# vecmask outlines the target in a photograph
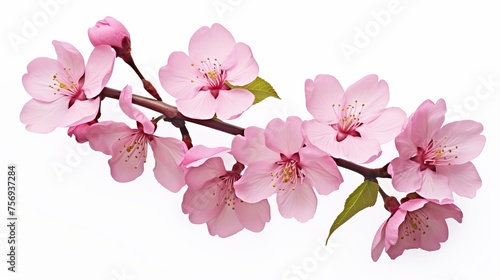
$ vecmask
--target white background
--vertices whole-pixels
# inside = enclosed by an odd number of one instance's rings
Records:
[[[498,200],[499,194],[497,172],[500,139],[498,135],[500,76],[500,15],[495,1],[425,1],[269,1],[232,0],[178,1],[119,1],[11,1],[1,12],[2,76],[2,169],[12,162],[18,166],[18,273],[7,273],[6,254],[8,233],[5,219],[0,228],[1,279],[45,280],[52,279],[144,280],[149,279],[317,279],[494,279],[499,261]],[[260,66],[260,75],[274,86],[283,100],[267,100],[252,108],[233,123],[246,127],[252,125],[264,127],[271,118],[297,115],[305,119],[311,118],[304,105],[303,81],[322,73],[335,75],[345,88],[367,74],[375,73],[388,82],[391,94],[390,106],[399,106],[409,114],[425,99],[446,98],[450,120],[469,118],[483,123],[487,142],[483,152],[474,162],[484,182],[475,199],[456,198],[456,204],[465,212],[462,225],[449,219],[450,238],[436,253],[412,249],[393,261],[384,253],[376,264],[370,258],[371,243],[375,232],[388,215],[381,202],[350,220],[333,235],[326,250],[323,244],[331,224],[342,208],[346,197],[363,179],[358,175],[342,169],[345,181],[340,190],[320,199],[315,218],[306,224],[282,218],[276,208],[275,197],[271,197],[272,217],[262,233],[243,231],[227,239],[209,236],[205,225],[192,225],[182,212],[180,206],[184,189],[174,194],[163,188],[155,180],[152,173],[153,160],[149,161],[144,175],[133,182],[124,184],[114,182],[110,177],[107,156],[97,153],[67,137],[65,128],[46,135],[27,132],[19,120],[19,111],[30,98],[20,80],[32,58],[44,56],[56,58],[51,42],[55,39],[73,43],[87,59],[92,49],[86,30],[108,14],[122,21],[131,33],[134,58],[142,71],[155,85],[166,101],[173,102],[158,83],[157,73],[172,51],[187,51],[188,40],[199,27],[218,22],[230,30],[236,39],[249,45]],[[232,137],[190,124],[193,143],[211,146],[229,146]],[[120,89],[127,83],[133,85],[135,93],[142,94],[139,80],[121,60],[117,60],[109,86]],[[134,123],[122,115],[114,100],[104,100],[103,118]],[[384,155],[370,166],[381,167],[396,155],[393,142],[384,146]],[[6,217],[6,188],[1,188],[0,216]],[[177,136],[179,132],[162,122],[159,134]],[[392,189],[389,180],[380,180],[381,185],[390,195],[403,196]],[[340,47],[349,45],[357,51],[347,56]],[[481,80],[493,80],[488,89]],[[151,118],[156,114],[145,111]]]

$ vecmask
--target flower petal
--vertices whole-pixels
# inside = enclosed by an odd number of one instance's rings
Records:
[[[434,140],[440,141],[450,149],[452,155],[458,156],[446,162],[456,165],[465,163],[477,157],[483,150],[486,140],[484,136],[479,134],[483,131],[483,126],[479,123],[469,120],[465,120],[461,121],[458,121],[447,124],[440,129],[434,136]],[[445,154],[449,151],[444,148]]]
[[[196,190],[201,189],[208,181],[223,175],[227,174],[227,172],[223,162],[219,156],[215,158],[210,158],[206,160],[203,164],[197,167],[190,168],[187,172],[185,177],[186,183],[189,188]]]
[[[221,156],[229,152],[231,150],[225,147],[221,147],[209,148],[203,145],[196,145],[187,151],[187,152],[182,163],[185,167],[189,168],[193,167],[197,167],[201,165],[209,159],[212,158]]]
[[[57,59],[68,72],[74,78],[74,82],[78,82],[79,78],[83,76],[85,72],[85,63],[83,57],[79,51],[72,45],[68,43],[54,40],[52,43],[55,49],[57,55]]]
[[[218,205],[218,196],[214,194],[216,194],[219,188],[219,187],[214,179],[208,181],[206,185],[199,189],[194,189],[190,187],[185,192],[183,197],[182,208],[183,213],[189,214],[189,219],[191,223],[198,224],[205,223],[215,218],[220,213],[222,209],[226,207],[225,205]]]
[[[244,227],[251,231],[255,232],[259,232],[263,230],[265,223],[270,221],[270,206],[267,199],[260,201],[256,203],[249,203],[236,199],[235,211],[239,221]]]
[[[482,184],[482,181],[475,167],[471,162],[469,162],[459,165],[446,165],[437,167],[437,172],[448,178],[449,188],[458,195],[470,198],[474,198],[476,194],[476,190],[480,188]]]
[[[100,93],[110,79],[113,70],[116,54],[113,48],[109,46],[105,45],[101,45],[94,48],[88,60],[87,65],[85,71],[85,79],[83,87],[85,94],[88,99],[93,98],[100,94]]]
[[[132,89],[130,85],[126,85],[123,89],[120,94],[119,101],[119,105],[123,112],[130,118],[137,121],[142,124],[144,133],[149,134],[153,134],[155,130],[155,125],[139,110],[132,105]]]
[[[183,52],[174,52],[169,56],[167,65],[160,68],[159,75],[160,82],[163,88],[172,96],[179,99],[190,99],[195,97],[195,96],[205,84],[207,82],[203,78],[203,74],[199,72],[196,62]]]
[[[306,105],[307,109],[315,119],[319,122],[326,124],[338,123],[340,118],[332,108],[333,105],[338,106],[341,104],[344,96],[344,90],[336,78],[330,75],[317,75],[314,81],[310,79],[306,80],[305,85]]]
[[[246,128],[244,132],[245,136],[238,135],[233,139],[231,149],[231,153],[237,161],[247,165],[255,161],[259,161],[274,162],[280,160],[280,154],[269,149],[265,144],[265,138],[264,129],[256,127],[250,127]]]
[[[125,135],[113,144],[112,149],[112,156],[108,163],[111,169],[111,177],[118,182],[126,182],[133,181],[143,173],[144,169],[144,161],[145,163],[148,147],[148,143],[144,134],[138,130],[132,130],[133,133]]]
[[[392,184],[396,190],[400,192],[404,192],[408,193],[417,191],[420,187],[422,183],[422,176],[419,164],[413,161],[405,159],[399,157],[391,160],[392,174]]]
[[[185,185],[184,170],[181,165],[182,161],[187,150],[186,145],[181,141],[177,139],[169,137],[164,138],[154,136],[152,141],[150,143],[155,161],[155,166],[153,169],[154,175],[157,181],[164,187],[173,192],[177,192]]]
[[[370,122],[381,114],[388,103],[389,97],[389,91],[387,83],[383,80],[379,81],[377,75],[372,74],[365,77],[356,82],[346,89],[342,106],[345,109],[349,103],[353,106],[356,104],[363,105],[362,112],[360,116],[361,122],[366,123]]]
[[[325,195],[329,194],[335,190],[338,190],[340,185],[343,181],[342,176],[334,160],[324,152],[313,146],[309,145],[299,150],[300,160],[300,166],[302,167],[305,174],[305,178],[316,190],[320,194]]]
[[[209,91],[200,91],[194,98],[190,99],[180,99],[176,101],[177,106],[179,111],[184,115],[191,118],[198,119],[209,119],[213,118],[215,113],[216,107],[216,100]]]
[[[385,221],[380,227],[377,231],[373,241],[372,243],[371,256],[373,261],[375,262],[379,259],[384,248],[385,234],[386,227],[387,221]]]
[[[255,59],[249,46],[243,43],[237,43],[226,60],[221,62],[223,66],[227,71],[227,76],[226,80],[233,85],[246,85],[250,83],[256,79],[259,71],[259,67]]]
[[[255,96],[249,91],[245,89],[235,88],[230,90],[220,90],[218,96],[215,100],[215,111],[218,117],[225,120],[232,119],[238,116],[243,112],[247,110],[253,103]]]
[[[407,129],[410,129],[410,137],[415,145],[418,147],[426,147],[429,142],[440,129],[444,121],[446,110],[446,105],[443,99],[439,99],[435,104],[429,100],[424,101],[417,109],[411,117],[410,121],[407,126]]]
[[[83,100],[76,100],[71,107],[67,108],[59,108],[65,113],[64,117],[60,120],[60,126],[66,127],[69,126],[73,126],[88,122],[94,120],[99,110],[100,104],[100,100],[98,97],[97,99]]]
[[[443,174],[427,169],[422,172],[422,183],[421,188],[416,192],[420,195],[428,199],[436,199],[443,203],[448,203],[453,201],[453,197],[451,189],[450,189],[448,177],[444,176]]]
[[[380,156],[381,152],[380,143],[375,139],[366,139],[363,137],[357,137],[349,136],[339,143],[339,149],[342,156],[356,163],[367,163],[371,162]]]
[[[265,132],[265,143],[267,147],[275,152],[280,153],[284,155],[289,158],[295,153],[297,153],[304,144],[304,138],[301,131],[302,120],[300,118],[293,116],[287,118],[286,123],[280,119],[276,118],[270,121],[266,127]]]
[[[344,155],[341,153],[340,144],[336,139],[338,132],[329,125],[327,124],[321,123],[315,120],[309,121],[304,121],[302,127],[305,136],[308,142],[319,148],[329,154],[335,157],[340,157]]]
[[[361,137],[366,138],[376,139],[380,144],[384,144],[394,139],[402,130],[402,126],[406,118],[406,113],[399,108],[393,107],[385,109],[383,113],[376,119],[371,122],[362,124],[357,130],[361,135]]]
[[[228,30],[218,23],[214,23],[211,27],[204,26],[197,30],[190,39],[189,46],[189,56],[193,58],[196,61],[204,60],[207,58],[214,59],[216,58],[220,61],[224,61],[233,49],[236,43],[234,38]]]
[[[39,133],[48,133],[52,131],[57,127],[59,127],[61,122],[64,118],[69,102],[69,98],[65,97],[62,97],[52,102],[45,102],[32,99],[25,104],[22,109],[20,115],[20,119],[23,124],[25,124],[28,131]]]
[[[61,97],[61,92],[57,90],[59,88],[59,84],[54,81],[55,74],[59,72],[61,65],[57,60],[41,57],[33,60],[28,64],[27,69],[28,73],[22,76],[22,82],[25,89],[33,98],[40,101],[51,102]]]
[[[137,130],[132,129],[123,123],[119,123],[111,121],[104,121],[95,124],[91,126],[88,130],[86,134],[90,146],[93,150],[102,152],[108,155],[112,155],[113,151],[113,145],[117,142],[124,137],[133,133]]]
[[[235,195],[246,202],[255,203],[267,198],[278,191],[277,187],[273,185],[271,173],[275,171],[277,164],[260,161],[251,163],[247,168],[240,179],[234,183]]]
[[[283,190],[278,191],[277,195],[277,199],[278,207],[280,214],[285,218],[294,218],[298,221],[305,222],[313,218],[316,210],[317,204],[317,198],[311,186],[307,184],[300,184],[293,189],[291,188],[287,188]]]
[[[217,235],[223,238],[230,236],[240,231],[244,228],[242,224],[239,221],[235,211],[230,207],[226,206],[222,206],[220,213],[213,219],[207,223],[207,225],[209,232],[212,236]]]

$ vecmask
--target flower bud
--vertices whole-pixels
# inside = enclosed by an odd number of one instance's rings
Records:
[[[120,57],[126,61],[130,56],[131,46],[130,35],[128,31],[122,23],[113,18],[108,16],[101,20],[96,23],[96,25],[88,30],[89,39],[94,46],[103,45],[108,45],[114,48],[118,57]]]

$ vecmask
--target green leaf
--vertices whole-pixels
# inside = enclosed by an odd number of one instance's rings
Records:
[[[379,187],[377,183],[370,181],[366,180],[352,193],[349,196],[346,200],[343,211],[338,215],[336,219],[332,225],[328,236],[326,240],[326,245],[330,237],[334,231],[360,211],[368,207],[375,205],[377,199],[377,195]]]
[[[259,77],[258,76],[255,80],[248,84],[244,86],[235,86],[230,84],[226,82],[227,85],[231,88],[243,88],[249,90],[255,97],[254,103],[252,104],[256,104],[269,97],[273,97],[279,99],[281,99],[280,98],[274,89],[268,82],[263,79]]]

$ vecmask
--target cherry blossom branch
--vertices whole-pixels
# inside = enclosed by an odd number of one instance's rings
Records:
[[[180,121],[186,121],[207,127],[233,135],[244,135],[244,128],[229,124],[218,119],[201,120],[189,118],[181,114],[176,107],[157,100],[137,95],[133,95],[132,102],[137,105],[156,111],[164,115],[164,120],[172,122],[175,126]],[[380,168],[368,168],[340,158],[333,158],[338,166],[355,172],[365,177],[365,180],[372,180],[378,178],[391,178],[391,175],[387,171],[388,164]],[[101,93],[101,96],[115,99],[119,99],[120,91],[112,88],[105,87]],[[184,125],[183,137],[188,132]]]

